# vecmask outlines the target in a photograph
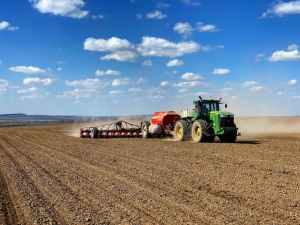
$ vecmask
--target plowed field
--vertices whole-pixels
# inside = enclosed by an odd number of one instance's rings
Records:
[[[74,128],[70,125],[42,126],[2,128],[0,134],[0,224],[258,224],[300,224],[300,133],[288,133],[244,134],[233,144],[221,143],[217,140],[213,143],[176,142],[169,139],[84,139],[68,135]]]

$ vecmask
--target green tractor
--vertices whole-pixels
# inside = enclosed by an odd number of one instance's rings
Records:
[[[238,130],[234,121],[234,116],[232,113],[224,111],[220,111],[220,104],[224,104],[219,100],[213,100],[211,97],[210,100],[202,100],[201,96],[199,96],[199,100],[194,100],[193,102],[196,108],[192,109],[182,110],[181,119],[176,122],[173,135],[175,140],[180,141],[187,140],[191,138],[195,142],[213,142],[216,136],[220,137],[219,138],[220,142],[224,142],[235,143],[237,136],[241,135]],[[227,108],[227,104],[225,102],[225,108]]]

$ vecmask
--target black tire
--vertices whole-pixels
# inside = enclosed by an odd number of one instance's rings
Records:
[[[149,126],[152,124],[148,121],[143,121],[142,123],[141,130],[142,136],[143,138],[147,138],[151,137],[151,134],[149,132]]]
[[[178,120],[180,121],[177,121],[174,128],[174,132],[173,136],[176,141],[183,141],[188,139],[190,135],[190,123],[188,121],[182,120]]]
[[[96,127],[92,127],[91,129],[90,136],[91,134],[91,138],[98,138],[98,128]]]
[[[194,142],[213,142],[215,137],[213,128],[210,123],[206,122],[208,121],[203,120],[199,119],[201,120],[195,120],[192,126],[192,138]]]

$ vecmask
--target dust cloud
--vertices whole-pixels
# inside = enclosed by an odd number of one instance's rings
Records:
[[[263,117],[237,117],[235,118],[235,122],[238,128],[239,128],[239,132],[244,133],[299,133],[300,131],[300,116],[271,116],[269,117],[265,116]]]
[[[235,117],[235,122],[239,130],[242,134],[242,136],[249,134],[262,133],[300,133],[300,116],[269,116],[271,117],[264,116],[260,116],[254,117]],[[113,123],[119,120],[123,120],[129,123],[134,124],[140,126],[141,122],[146,120],[151,122],[151,118],[141,119],[130,119],[121,117],[116,120],[104,120],[96,121],[81,123],[77,123],[69,124],[64,131],[66,135],[75,137],[79,137],[80,128],[98,126]],[[174,140],[169,138],[165,140]]]

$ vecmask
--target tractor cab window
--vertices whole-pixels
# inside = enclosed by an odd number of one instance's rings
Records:
[[[199,107],[197,103],[195,106],[195,113],[198,113],[196,114],[200,113]]]
[[[219,103],[213,102],[206,102],[204,103],[203,104],[203,109],[204,113],[206,111],[219,111],[218,104]]]

